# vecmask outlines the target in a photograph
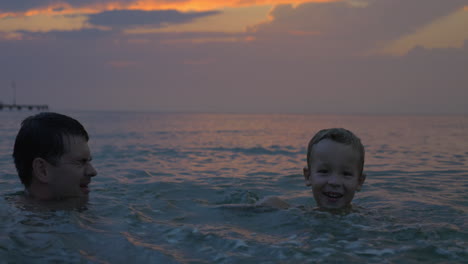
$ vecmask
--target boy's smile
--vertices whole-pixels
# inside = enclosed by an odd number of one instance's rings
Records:
[[[320,208],[333,209],[345,208],[349,206],[354,196],[355,191],[360,189],[365,179],[360,168],[361,161],[358,152],[352,146],[336,142],[329,139],[324,139],[313,146],[311,161],[309,165],[309,169],[304,168],[304,176],[306,181],[306,185],[311,186],[315,200]]]

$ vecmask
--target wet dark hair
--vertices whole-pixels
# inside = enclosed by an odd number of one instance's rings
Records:
[[[83,137],[86,141],[90,140],[88,134],[82,125],[76,120],[65,115],[51,112],[44,112],[29,117],[23,120],[15,141],[13,153],[14,162],[21,181],[26,187],[30,186],[32,179],[32,163],[34,159],[39,157],[44,159],[53,165],[57,165],[60,158],[65,152],[64,136],[78,136]]]
[[[336,142],[351,146],[359,153],[360,161],[360,169],[362,174],[364,165],[365,151],[364,147],[359,138],[349,130],[342,128],[332,128],[328,129],[323,129],[316,133],[310,141],[308,145],[307,154],[307,166],[310,170],[310,165],[312,161],[311,158],[312,156],[313,146],[325,139],[329,139]]]

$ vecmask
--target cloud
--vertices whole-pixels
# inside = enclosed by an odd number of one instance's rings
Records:
[[[105,11],[97,14],[89,15],[89,21],[90,23],[97,26],[105,26],[122,28],[138,26],[152,26],[161,27],[168,24],[174,24],[187,23],[197,18],[218,14],[218,11],[194,12],[184,13],[174,10],[161,10],[153,11],[131,10],[116,10],[112,11]]]
[[[85,8],[89,10],[91,8],[97,11],[120,9],[160,10],[176,9],[180,11],[197,10],[211,10],[229,7],[233,8],[263,5],[273,5],[286,3],[297,4],[316,1],[320,2],[327,1],[337,1],[335,0],[224,0],[222,1],[214,0],[130,0],[2,0],[0,3],[0,11],[7,12],[19,12],[30,11],[36,9],[57,9],[55,10],[68,9]]]
[[[271,20],[249,29],[266,38],[278,36],[283,37],[288,32],[294,31],[303,32],[319,32],[321,37],[311,36],[313,42],[311,48],[316,48],[321,54],[324,48],[334,52],[363,52],[387,42],[414,32],[437,19],[450,14],[466,6],[467,0],[452,0],[448,1],[432,0],[419,1],[415,0],[374,0],[365,5],[356,5],[349,1],[344,1],[328,3],[306,3],[294,7],[290,5],[278,5],[271,12]]]
[[[47,33],[18,32],[3,34],[8,41],[0,41],[0,83],[8,84],[15,79],[18,85],[18,101],[48,103],[54,109],[99,109],[185,111],[344,113],[360,112],[375,113],[467,113],[468,77],[466,73],[468,57],[468,41],[460,48],[438,48],[416,47],[401,56],[378,54],[355,55],[376,47],[381,42],[398,38],[458,9],[460,1],[376,0],[367,5],[355,6],[345,3],[305,4],[294,7],[287,5],[279,6],[271,12],[272,20],[257,27],[255,31],[239,34],[230,34],[219,32],[169,32],[154,34],[121,34],[121,28],[150,24],[160,26],[164,23],[180,23],[185,18],[159,19],[154,17],[124,21],[125,14],[121,16],[122,22],[103,19],[99,25],[115,28],[109,31],[90,29],[79,31],[54,31]],[[0,90],[0,97],[9,98],[8,89]],[[22,34],[31,41],[14,41],[22,37],[14,34]]]
[[[122,30],[134,28],[158,28],[173,24],[179,24],[188,23],[198,18],[219,14],[219,11],[190,12],[185,13],[174,10],[153,11],[131,10],[115,10],[113,11],[105,11],[100,13],[88,15],[77,15],[35,16],[19,18],[8,18],[0,19],[0,31],[5,30],[8,34],[4,34],[0,35],[0,39],[7,40],[17,40],[33,38],[44,38],[49,36],[54,38],[77,39],[84,38],[82,39],[99,38],[112,34],[117,37],[119,33],[123,33]]]
[[[23,34],[15,32],[0,32],[0,41],[15,41],[24,40],[24,38]]]
[[[191,44],[195,44],[216,43],[214,42],[221,43],[245,42],[250,42],[255,40],[255,38],[251,36],[237,36],[239,37],[232,36],[218,37],[220,36],[212,37],[204,37],[198,36],[200,37],[180,38],[178,38],[164,39],[159,42],[162,44],[182,44],[187,43]]]
[[[109,30],[94,29],[90,28],[86,28],[84,29],[67,31],[59,30],[54,30],[46,32],[17,31],[16,33],[21,35],[23,39],[28,39],[32,40],[36,39],[47,39],[51,40],[56,39],[72,40],[81,41],[94,40],[115,35],[117,32]]]
[[[22,12],[31,10],[39,8],[58,7],[70,6],[71,7],[81,7],[91,5],[95,5],[113,3],[128,3],[137,2],[134,0],[119,0],[115,1],[111,0],[58,0],[2,0],[0,3],[0,11],[7,12]]]
[[[49,5],[54,3],[58,1],[54,0],[43,0],[39,1],[35,0],[2,0],[4,1],[0,1],[0,11],[7,12],[11,12],[24,11],[35,8]]]

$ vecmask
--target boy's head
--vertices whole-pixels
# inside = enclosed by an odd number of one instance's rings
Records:
[[[341,128],[332,128],[319,131],[311,140],[308,145],[307,156],[307,166],[304,170],[304,175],[307,186],[311,186],[315,200],[320,208],[333,209],[348,208],[354,196],[355,191],[359,191],[365,179],[365,174],[363,174],[364,158],[364,147],[358,137],[348,130]]]

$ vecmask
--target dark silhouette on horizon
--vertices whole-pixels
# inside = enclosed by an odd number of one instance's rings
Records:
[[[13,103],[11,104],[3,104],[2,100],[1,102],[0,100],[0,111],[1,111],[8,108],[10,111],[13,110],[21,110],[24,108],[30,110],[36,109],[39,110],[49,110],[48,105],[37,105],[27,104],[23,105],[19,104],[16,104],[16,85],[15,81],[12,81],[13,99]]]

